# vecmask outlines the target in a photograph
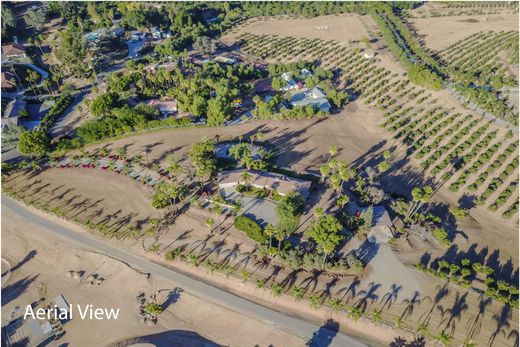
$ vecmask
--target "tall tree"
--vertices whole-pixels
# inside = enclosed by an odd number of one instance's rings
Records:
[[[196,175],[202,178],[206,176],[212,176],[216,172],[217,166],[217,162],[215,154],[215,142],[211,140],[205,140],[204,142],[198,143],[193,145],[189,153],[189,157],[193,165],[196,169]]]
[[[339,221],[334,216],[330,215],[323,215],[316,220],[312,224],[307,231],[307,235],[311,238],[314,239],[317,244],[322,250],[324,254],[323,263],[324,267],[327,258],[336,248],[339,244],[343,237],[340,233],[343,229],[343,227]]]

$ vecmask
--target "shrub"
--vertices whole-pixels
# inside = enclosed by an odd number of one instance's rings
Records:
[[[249,237],[259,243],[265,243],[268,241],[268,237],[263,233],[261,226],[252,219],[248,217],[244,216],[240,216],[235,219],[234,224],[235,228],[244,232]]]

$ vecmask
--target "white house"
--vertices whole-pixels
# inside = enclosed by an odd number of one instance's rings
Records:
[[[278,89],[281,91],[288,91],[298,89],[299,87],[297,83],[292,77],[290,72],[284,72],[281,76],[284,81],[285,79],[286,85]]]
[[[331,107],[330,103],[321,89],[317,87],[310,89],[306,89],[296,93],[292,95],[291,99],[291,103],[293,106],[303,106],[312,105],[317,108],[321,111],[326,112],[330,112],[330,107]]]
[[[177,102],[174,100],[167,101],[163,101],[156,99],[151,99],[153,100],[149,100],[146,104],[155,108],[160,112],[164,114],[171,114],[177,112]]]

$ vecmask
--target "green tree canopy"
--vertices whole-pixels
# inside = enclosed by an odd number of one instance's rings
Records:
[[[21,134],[19,140],[18,147],[21,154],[39,157],[47,153],[50,147],[50,137],[43,131],[40,130],[36,131],[26,131]]]

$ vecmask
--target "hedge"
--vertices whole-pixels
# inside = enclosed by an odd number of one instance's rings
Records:
[[[268,237],[264,233],[260,225],[252,219],[248,217],[244,216],[238,216],[234,222],[234,227],[242,231],[250,238],[260,243],[265,243],[268,241]]]

